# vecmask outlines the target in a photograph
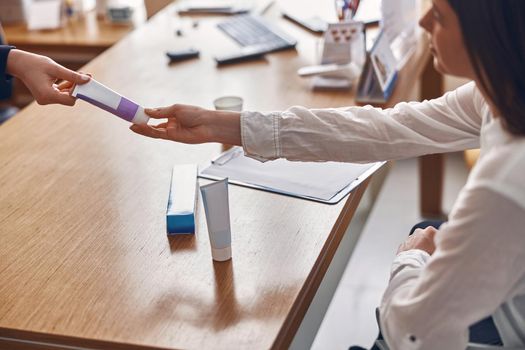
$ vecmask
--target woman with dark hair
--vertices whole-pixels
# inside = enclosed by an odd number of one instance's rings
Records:
[[[299,160],[365,162],[418,156],[431,153],[448,152],[480,147],[481,155],[458,198],[446,223],[439,228],[430,226],[416,230],[400,247],[392,268],[391,279],[379,309],[382,332],[390,349],[464,349],[469,339],[481,342],[503,344],[507,347],[525,346],[525,183],[523,179],[525,169],[525,0],[434,0],[430,10],[419,23],[431,36],[431,47],[437,69],[441,72],[469,78],[474,81],[435,100],[416,103],[400,103],[393,108],[383,110],[370,107],[350,107],[335,109],[311,109],[293,107],[283,112],[217,112],[190,106],[178,105],[146,111],[153,118],[167,118],[166,122],[153,126],[132,125],[131,130],[146,136],[188,143],[217,142],[242,145],[246,155],[262,161],[280,158]]]

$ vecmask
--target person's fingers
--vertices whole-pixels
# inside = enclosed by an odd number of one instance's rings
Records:
[[[130,126],[130,129],[136,133],[149,137],[154,138],[166,139],[168,138],[166,129],[161,127],[156,127],[148,125],[142,125],[134,124]]]
[[[416,228],[413,233],[413,235],[415,234],[419,234],[418,233],[423,231],[423,229],[421,228]]]
[[[168,122],[165,122],[161,123],[155,126],[155,128],[165,128],[169,127],[169,123]]]
[[[158,129],[153,127],[147,126],[138,126],[138,128],[135,124],[131,129],[133,131],[144,136],[150,137],[156,139],[166,139],[166,130],[162,129]]]
[[[85,74],[81,74],[74,71],[68,69],[62,66],[57,64],[55,67],[55,71],[54,74],[56,78],[62,79],[77,84],[82,84],[87,82],[90,80],[90,76]]]
[[[66,90],[70,90],[73,87],[74,83],[67,81],[63,81],[56,85],[56,86],[58,90],[62,91]]]
[[[62,92],[66,92],[71,93],[77,84],[73,82],[65,80],[63,80],[58,83],[59,84],[54,84],[58,90]],[[85,73],[81,71],[78,71],[79,74],[83,74],[91,77],[93,76],[89,73]]]
[[[64,80],[64,82],[57,84],[53,84],[52,86],[53,90],[57,93],[61,93],[70,95],[71,91],[71,87],[75,85],[67,81],[66,83]]]
[[[438,232],[437,229],[431,226],[430,226],[425,229],[425,234],[430,238],[433,240],[437,232]]]
[[[432,234],[436,232],[436,229],[432,226],[428,226],[421,230],[423,232],[421,233],[428,234]]]
[[[432,226],[428,226],[424,228],[416,228],[414,232],[414,234],[421,234],[434,236],[437,231],[438,230],[434,227]]]
[[[55,92],[52,97],[48,98],[53,103],[57,103],[69,106],[73,106],[75,104],[76,100],[74,97],[70,96],[68,92]]]

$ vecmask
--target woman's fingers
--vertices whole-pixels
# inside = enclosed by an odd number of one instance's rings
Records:
[[[160,126],[163,124],[157,126],[133,124],[130,128],[133,132],[149,137],[153,138],[168,139],[167,131],[166,128]]]
[[[165,122],[161,123],[155,126],[157,128],[167,128],[169,127],[169,123],[168,122]]]
[[[169,107],[162,107],[158,108],[147,108],[145,109],[145,113],[152,118],[157,119],[164,119],[170,117],[169,112]]]
[[[183,114],[181,115],[187,114],[190,112],[187,108],[192,106],[188,106],[177,104],[165,107],[151,108],[146,108],[145,110],[146,114],[153,118],[158,119],[174,119],[179,114]]]

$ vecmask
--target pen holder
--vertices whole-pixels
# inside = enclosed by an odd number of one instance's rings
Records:
[[[346,64],[352,62],[361,67],[363,66],[366,58],[365,36],[363,23],[354,21],[337,22],[329,24],[323,38],[323,47],[320,59],[320,64]]]

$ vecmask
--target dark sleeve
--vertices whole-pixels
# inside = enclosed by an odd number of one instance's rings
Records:
[[[10,97],[11,93],[11,76],[6,73],[7,60],[10,50],[14,48],[13,46],[4,45],[0,45],[0,99],[5,99]]]

